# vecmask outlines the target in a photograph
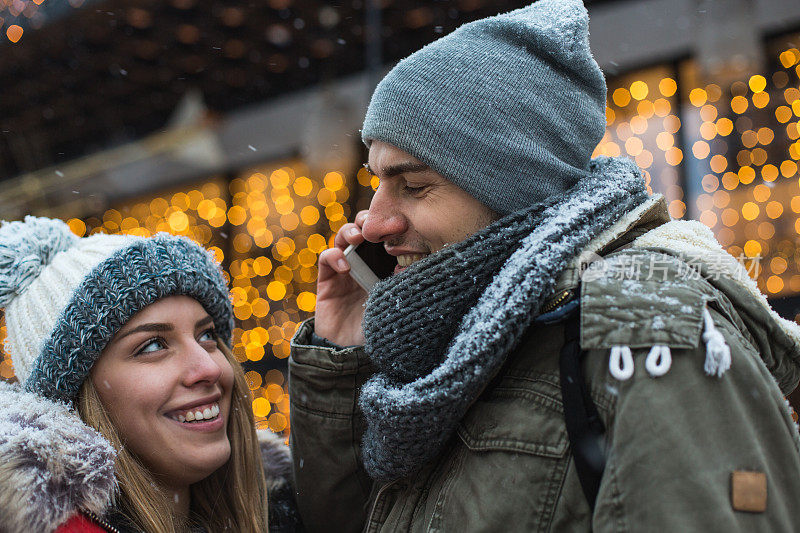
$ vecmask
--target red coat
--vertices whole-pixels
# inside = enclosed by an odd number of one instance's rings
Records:
[[[55,533],[107,533],[110,531],[101,526],[88,517],[80,513],[73,515],[69,520],[56,529]]]

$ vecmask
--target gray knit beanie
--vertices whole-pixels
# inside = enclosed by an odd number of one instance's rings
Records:
[[[211,254],[187,238],[160,233],[151,238],[98,234],[84,238],[76,237],[63,221],[29,216],[23,221],[4,223],[0,229],[0,307],[4,307],[7,330],[5,346],[14,366],[15,373],[26,389],[51,399],[69,400],[75,397],[95,361],[118,330],[140,310],[166,296],[185,295],[195,298],[213,318],[219,338],[230,346],[233,323],[229,292],[220,267]]]
[[[540,0],[525,8],[467,24],[400,61],[377,86],[368,108],[362,130],[362,138],[368,146],[373,139],[389,143],[409,153],[500,214],[507,214],[565,191],[588,173],[590,156],[604,134],[606,86],[602,72],[590,53],[588,38],[588,15],[581,0]]]

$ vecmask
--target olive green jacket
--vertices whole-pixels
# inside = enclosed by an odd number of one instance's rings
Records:
[[[293,340],[290,367],[294,475],[300,513],[308,531],[492,531],[709,532],[800,531],[800,438],[783,396],[797,386],[800,355],[798,328],[777,318],[751,284],[735,278],[722,250],[695,223],[669,222],[663,200],[656,196],[595,240],[588,249],[605,257],[604,267],[580,278],[577,266],[562,276],[547,308],[553,310],[580,296],[581,346],[587,351],[582,372],[606,428],[607,460],[594,513],[589,509],[572,460],[561,401],[558,360],[564,340],[564,323],[532,325],[494,380],[470,408],[444,452],[415,476],[378,487],[361,466],[359,443],[365,425],[356,405],[360,386],[373,372],[362,347],[339,349],[312,345],[313,321],[302,324]],[[705,374],[704,308],[731,350],[731,368],[720,377]],[[609,350],[615,346],[627,346],[632,350],[635,372],[628,380],[618,380],[609,373]],[[667,374],[654,378],[644,366],[653,345],[670,347],[672,363]],[[733,475],[741,471],[750,472],[750,484]]]

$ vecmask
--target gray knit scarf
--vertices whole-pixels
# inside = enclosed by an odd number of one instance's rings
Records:
[[[515,348],[566,267],[593,238],[647,198],[645,183],[637,166],[625,158],[599,158],[592,161],[589,174],[565,194],[507,216],[461,242],[446,247],[377,285],[369,296],[364,317],[365,348],[377,371],[363,387],[358,401],[368,424],[363,441],[363,461],[368,474],[376,480],[388,481],[410,475],[437,456],[469,408]]]

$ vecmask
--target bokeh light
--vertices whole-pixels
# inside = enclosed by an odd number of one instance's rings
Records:
[[[707,83],[695,60],[656,66],[609,78],[605,133],[593,156],[627,156],[637,161],[651,190],[665,195],[671,217],[693,216],[712,229],[725,248],[736,257],[759,258],[764,268],[752,271],[760,287],[772,298],[800,293],[800,176],[797,169],[800,164],[800,52],[792,44],[800,35],[776,39],[767,46],[773,71],[757,74],[729,83]],[[333,234],[359,209],[365,209],[380,180],[364,168],[311,170],[300,160],[267,162],[232,176],[207,178],[177,190],[156,191],[148,197],[110,206],[91,216],[66,219],[71,230],[80,237],[100,233],[150,236],[161,231],[188,237],[208,249],[222,264],[230,283],[236,326],[233,336],[233,353],[244,366],[258,425],[278,431],[290,430],[289,402],[285,372],[290,340],[300,323],[313,313],[316,302],[317,259],[330,244]],[[14,379],[10,359],[0,357],[0,379]],[[13,43],[24,37],[8,28],[6,35]],[[184,27],[181,37],[191,43],[193,31]],[[5,326],[0,325],[0,337],[5,337]]]

